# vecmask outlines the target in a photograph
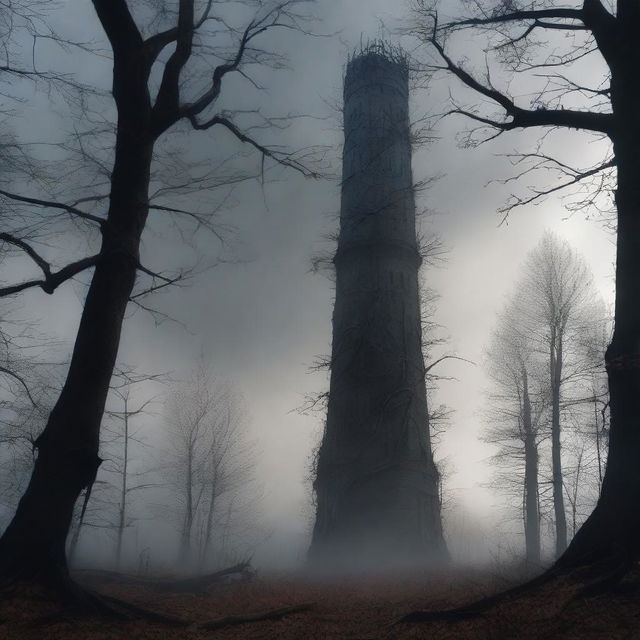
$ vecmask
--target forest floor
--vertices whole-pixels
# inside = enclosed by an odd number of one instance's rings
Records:
[[[144,620],[129,621],[84,617],[62,612],[37,592],[20,589],[5,594],[0,604],[0,637],[4,640],[172,640],[177,639],[316,640],[401,640],[414,638],[445,639],[538,639],[559,638],[640,639],[640,598],[637,591],[626,595],[603,595],[586,598],[580,595],[580,587],[567,578],[559,579],[510,601],[503,602],[478,617],[454,622],[433,622],[418,624],[394,623],[405,614],[416,609],[440,610],[465,603],[509,586],[506,578],[475,571],[458,572],[426,576],[355,579],[326,582],[289,576],[255,576],[251,580],[231,582],[201,594],[176,594],[160,593],[148,587],[110,581],[91,580],[91,585],[98,593],[119,598],[151,610],[178,617],[189,622],[189,626],[177,627]],[[310,605],[275,620],[252,621],[208,631],[203,625],[229,616],[259,614],[295,605]]]

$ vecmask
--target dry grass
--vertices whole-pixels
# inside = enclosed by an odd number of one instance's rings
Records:
[[[323,582],[288,576],[257,577],[250,582],[227,585],[212,593],[199,595],[177,595],[159,594],[144,588],[115,583],[96,587],[100,592],[191,621],[187,628],[174,628],[144,621],[127,622],[74,616],[44,624],[35,624],[38,618],[54,612],[56,607],[36,590],[22,588],[11,593],[0,603],[0,638],[8,640],[120,640],[227,639],[268,640],[380,639],[401,640],[413,638],[446,639],[482,638],[490,640],[556,638],[640,639],[640,600],[637,595],[601,596],[587,599],[575,597],[580,587],[565,577],[512,601],[504,602],[481,616],[467,621],[392,625],[400,616],[414,609],[436,610],[461,604],[504,587],[504,581],[476,572],[467,571],[437,575]],[[280,620],[257,622],[206,632],[199,624],[232,615],[245,615],[308,602],[315,603],[310,610],[291,614]]]

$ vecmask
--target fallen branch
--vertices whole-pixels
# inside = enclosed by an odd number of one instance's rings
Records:
[[[179,593],[189,593],[201,591],[205,591],[211,585],[230,575],[237,574],[241,574],[245,577],[250,577],[253,573],[249,562],[242,562],[235,565],[207,575],[177,580],[158,582],[155,587],[158,590]]]
[[[83,573],[87,579],[95,578],[102,582],[128,584],[130,585],[143,587],[153,591],[180,593],[190,593],[202,591],[206,591],[208,587],[230,575],[239,574],[247,578],[254,575],[249,562],[242,562],[232,566],[206,575],[187,578],[169,580],[165,579],[161,580],[109,571],[99,570],[88,570],[75,573]]]
[[[314,607],[316,603],[305,603],[253,614],[229,616],[199,625],[201,629],[210,631],[232,626],[240,625],[248,623],[259,622],[271,620],[278,620],[290,614],[306,611]]]

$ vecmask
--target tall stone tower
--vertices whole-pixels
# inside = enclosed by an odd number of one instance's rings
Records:
[[[402,54],[379,42],[364,48],[348,62],[344,86],[344,135],[342,197],[338,247],[334,259],[337,281],[334,313],[330,389],[326,427],[317,460],[317,471],[314,484],[317,512],[309,558],[314,565],[365,566],[370,559],[376,566],[438,562],[448,557],[442,534],[438,489],[438,473],[433,461],[429,432],[424,363],[422,353],[418,275],[421,259],[417,242],[408,107],[408,67]]]

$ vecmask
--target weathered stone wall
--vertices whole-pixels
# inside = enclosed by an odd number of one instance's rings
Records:
[[[319,453],[315,484],[317,511],[310,557],[320,563],[359,564],[372,560],[385,565],[401,562],[436,561],[446,557],[438,498],[438,479],[429,441],[427,406],[421,340],[418,271],[421,262],[416,235],[408,108],[408,73],[405,61],[377,46],[365,50],[348,63],[344,91],[345,140],[343,154],[343,176],[339,242],[334,261],[336,269],[336,296],[333,320],[332,370],[326,430]]]

